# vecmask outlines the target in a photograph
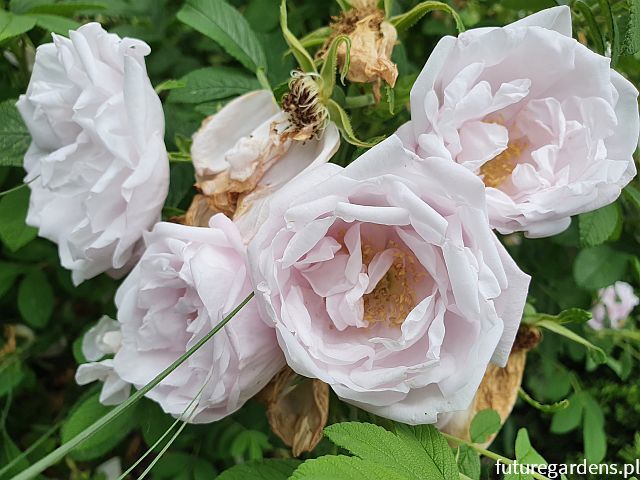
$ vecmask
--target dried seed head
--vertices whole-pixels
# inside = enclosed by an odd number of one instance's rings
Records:
[[[298,141],[304,141],[313,138],[318,138],[329,122],[329,113],[319,97],[319,86],[312,75],[294,71],[289,84],[289,92],[284,95],[282,101],[282,108],[288,115],[290,125],[283,135]]]
[[[325,57],[333,39],[338,35],[347,35],[351,40],[349,71],[346,78],[354,83],[374,83],[374,94],[379,100],[381,80],[394,87],[398,74],[397,67],[390,59],[397,37],[397,33],[394,27],[384,19],[384,12],[376,7],[376,2],[365,0],[361,0],[353,4],[354,8],[342,13],[339,17],[334,17],[331,26],[332,33],[318,53],[318,57]],[[346,59],[346,47],[343,43],[338,49],[338,64],[341,69]]]

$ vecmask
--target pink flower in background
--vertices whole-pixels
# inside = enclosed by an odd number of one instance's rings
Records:
[[[529,237],[543,237],[556,234],[568,228],[572,215],[597,209],[614,201],[637,171],[632,156],[637,146],[640,128],[636,87],[610,68],[610,60],[593,52],[572,38],[570,10],[565,6],[545,10],[502,28],[478,28],[460,34],[458,38],[447,36],[440,40],[415,83],[411,93],[411,120],[398,131],[407,147],[423,158],[438,157],[448,158],[462,165],[482,178],[487,188],[487,204],[491,225],[503,234],[524,230]]]
[[[24,161],[31,194],[27,223],[38,228],[40,235],[58,244],[61,264],[71,270],[75,285],[102,272],[123,273],[133,264],[142,232],[149,229],[159,220],[169,183],[168,159],[163,141],[164,117],[161,104],[147,76],[144,58],[151,50],[144,42],[107,33],[98,23],[90,23],[70,32],[70,39],[53,34],[54,42],[38,47],[32,76],[26,93],[20,97],[17,106],[32,136],[32,142]]]
[[[599,290],[598,294],[599,298],[598,303],[591,309],[593,317],[588,323],[593,329],[602,329],[607,325],[605,320],[608,320],[611,328],[620,328],[633,310],[640,302],[640,300],[635,294],[632,286],[625,282],[618,281],[613,285]]]
[[[440,413],[467,408],[490,361],[504,365],[519,325],[530,278],[521,272],[491,231],[486,217],[484,187],[479,179],[465,169],[443,158],[425,162],[403,147],[395,135],[370,150],[344,169],[328,163],[302,175],[276,193],[269,203],[266,219],[249,245],[249,256],[260,307],[269,323],[274,326],[289,365],[299,374],[324,380],[344,400],[379,415],[411,424],[434,423]]]
[[[138,264],[124,281],[115,296],[122,336],[122,343],[113,360],[114,372],[125,381],[140,388],[149,382],[204,336],[248,296],[252,289],[247,269],[245,247],[236,226],[221,213],[211,219],[210,228],[192,227],[162,222],[145,236],[146,249]],[[284,359],[276,341],[275,332],[260,319],[256,303],[252,300],[220,331],[149,393],[148,397],[158,402],[167,413],[180,416],[201,391],[190,421],[198,423],[215,421],[234,412],[261,389],[284,364]]]

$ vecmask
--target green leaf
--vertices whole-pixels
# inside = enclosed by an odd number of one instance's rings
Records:
[[[616,66],[620,54],[622,49],[622,45],[617,22],[612,11],[610,0],[599,0],[600,10],[601,15],[603,15],[609,32],[611,51],[611,64],[612,68]]]
[[[289,30],[287,13],[286,0],[281,0],[280,11],[280,24],[283,35],[302,71],[308,73],[314,72],[317,73],[314,60],[296,36]]]
[[[230,452],[233,457],[238,458],[247,458],[250,460],[259,460],[263,458],[263,452],[273,447],[271,445],[266,434],[258,430],[247,429],[240,432],[233,440],[230,447]]]
[[[640,211],[640,191],[631,185],[627,185],[623,191],[623,197],[633,205],[636,209]],[[640,0],[637,1],[640,2]]]
[[[139,408],[141,413],[140,418],[140,429],[145,443],[149,446],[154,445],[173,424],[174,420],[170,415],[164,412],[158,404],[145,398],[141,403]],[[163,445],[158,445],[155,450],[160,450]]]
[[[215,470],[210,463],[205,460],[185,453],[177,452],[169,452],[162,455],[151,471],[153,475],[154,480],[210,480],[217,477]]]
[[[534,465],[547,464],[546,460],[535,450],[531,444],[527,430],[525,428],[521,428],[517,434],[515,445],[516,458],[518,462],[525,464]]]
[[[459,472],[474,480],[480,480],[481,468],[480,458],[477,452],[467,445],[460,445],[457,450],[456,455],[456,460]]]
[[[21,382],[25,375],[20,357],[14,354],[12,355],[5,356],[0,366],[0,397],[6,395],[10,392]]]
[[[80,12],[92,12],[103,10],[108,8],[108,4],[104,2],[94,2],[72,1],[65,1],[44,3],[40,2],[33,6],[28,6],[29,2],[21,2],[26,4],[28,4],[17,13],[29,13],[44,14],[68,17],[72,16]]]
[[[450,480],[458,479],[457,465],[452,451],[447,442],[444,438],[433,425],[421,425],[413,426],[397,423],[396,424],[395,430],[398,437],[404,445],[410,448],[416,459],[419,459],[421,466],[421,471],[428,472],[427,478]]]
[[[343,86],[349,70],[350,59],[351,39],[345,35],[337,35],[332,41],[328,49],[326,58],[321,70],[320,75],[321,80],[320,99],[325,100],[331,98],[335,85],[335,80],[337,64],[337,54],[340,44],[345,44],[346,52],[345,61],[340,75]]]
[[[129,408],[105,427],[94,434],[79,446],[71,453],[72,457],[78,460],[89,460],[98,458],[110,451],[138,425],[136,408]],[[69,441],[87,427],[113,409],[99,403],[99,392],[87,397],[83,397],[73,408],[61,430],[61,439],[64,444]]]
[[[32,18],[7,12],[3,10],[0,10],[0,43],[6,40],[30,31],[35,25],[36,21]]]
[[[572,6],[584,19],[587,24],[589,34],[591,42],[591,47],[599,54],[603,55],[605,51],[604,38],[597,21],[590,6],[582,0],[575,0],[572,5]]]
[[[215,41],[228,53],[254,73],[260,66],[266,70],[267,66],[266,57],[261,45],[245,18],[234,8],[223,0],[188,0],[182,9],[178,12],[177,17],[180,21],[186,24]]]
[[[579,215],[579,223],[580,241],[582,246],[591,247],[599,245],[607,241],[613,236],[622,220],[621,210],[618,204],[614,203],[591,212]]]
[[[164,91],[184,88],[187,84],[181,80],[170,79],[164,81],[159,84],[154,88],[155,92],[159,94]]]
[[[0,198],[0,239],[6,245],[8,249],[15,252],[35,238],[38,230],[25,224],[25,220],[29,203],[29,190],[24,188],[10,193]]]
[[[587,348],[595,362],[599,364],[606,362],[607,355],[601,348],[596,346],[578,334],[559,324],[548,320],[542,320],[534,324],[537,326],[542,327],[547,329],[577,343],[582,345]]]
[[[37,26],[46,30],[63,35],[68,36],[70,30],[74,30],[80,27],[80,23],[62,16],[42,13],[35,13],[26,15],[35,19]]]
[[[0,466],[8,465],[12,460],[18,457],[21,453],[19,449],[12,440],[4,429],[0,429]],[[29,464],[27,460],[23,458],[22,460],[18,462],[9,470],[0,477],[1,480],[8,480],[21,471],[28,468]]]
[[[406,477],[395,470],[390,466],[386,466],[376,462],[355,457],[341,456],[325,456],[309,460],[300,465],[288,480],[377,480],[383,479],[388,480],[406,480],[413,477]]]
[[[525,308],[525,313],[523,321],[528,324],[534,325],[543,320],[548,320],[548,321],[560,324],[566,324],[571,323],[580,324],[585,323],[592,318],[591,312],[578,308],[570,308],[561,312],[559,315],[553,315],[535,312],[532,307],[528,305],[530,309],[528,312]]]
[[[573,267],[573,275],[575,280],[578,285],[586,289],[595,290],[611,285],[624,276],[626,271],[629,258],[627,254],[615,250],[606,244],[589,248],[580,251],[575,260]]]
[[[574,393],[569,399],[569,406],[565,409],[555,412],[552,419],[551,426],[551,432],[558,434],[566,433],[575,429],[582,423],[583,405],[581,393]]]
[[[594,464],[600,463],[605,458],[607,447],[606,434],[604,430],[604,417],[601,407],[593,397],[585,393],[583,397],[584,416],[583,417],[583,436],[585,456],[588,462]]]
[[[13,263],[5,262],[0,262],[0,297],[2,297],[13,285],[17,277],[25,271],[25,267],[21,265]]]
[[[498,432],[501,426],[501,420],[499,414],[494,410],[489,408],[479,411],[474,417],[470,426],[470,435],[472,443],[483,443],[488,441],[489,437]]]
[[[405,31],[416,23],[429,12],[436,10],[447,12],[452,16],[455,22],[458,32],[463,32],[465,29],[463,22],[456,10],[447,4],[439,1],[424,1],[417,5],[407,12],[390,18],[390,22],[396,29],[399,33]]]
[[[21,167],[23,164],[23,159],[29,145],[31,138],[29,132],[23,122],[15,105],[16,100],[10,99],[0,103],[0,166],[6,166]]]
[[[455,460],[451,451],[446,441],[432,425],[425,425],[413,427],[397,424],[395,434],[379,426],[366,423],[346,422],[328,426],[325,430],[325,435],[333,442],[339,446],[346,449],[366,462],[370,462],[387,467],[399,474],[404,478],[415,479],[429,478],[434,480],[441,479],[452,480],[458,478]]]
[[[624,53],[632,55],[640,50],[640,0],[628,0],[630,8],[629,19],[626,35],[624,42]]]
[[[341,132],[345,140],[351,144],[360,147],[369,148],[373,146],[381,140],[381,138],[373,142],[365,142],[358,139],[355,135],[348,115],[338,103],[331,99],[327,101],[326,106],[332,121],[334,122]]]
[[[46,276],[41,270],[32,270],[23,279],[20,284],[18,291],[17,305],[21,315],[25,322],[32,327],[37,328],[42,328],[46,326],[53,312],[54,302],[54,295],[50,284]]]
[[[249,462],[235,466],[222,472],[216,479],[219,480],[245,480],[249,479],[262,480],[287,480],[301,463],[300,461],[292,459],[268,459],[266,460]]]
[[[245,74],[241,70],[225,67],[206,67],[201,69],[195,70],[182,77],[179,81],[184,84],[183,88],[176,89],[170,92],[168,99],[171,102],[192,104],[224,99],[241,95],[260,88],[260,85],[256,78]]]

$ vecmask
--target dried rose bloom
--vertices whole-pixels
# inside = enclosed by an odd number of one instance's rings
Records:
[[[395,27],[384,19],[384,12],[376,7],[375,2],[367,0],[361,0],[352,2],[354,8],[342,13],[339,17],[335,17],[331,25],[332,33],[317,55],[325,56],[332,41],[338,35],[347,35],[351,41],[349,70],[346,78],[350,81],[357,83],[374,83],[373,93],[376,99],[380,99],[380,92],[381,80],[394,87],[398,74],[397,66],[391,60],[392,51],[397,39],[397,33]],[[346,46],[343,42],[338,49],[338,65],[342,69],[346,58]]]

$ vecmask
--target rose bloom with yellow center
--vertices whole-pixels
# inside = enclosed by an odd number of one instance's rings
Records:
[[[412,424],[437,422],[439,414],[467,408],[490,361],[504,365],[519,326],[530,278],[519,269],[491,231],[486,213],[484,187],[479,177],[445,158],[426,162],[403,147],[398,137],[393,136],[368,151],[345,169],[328,163],[295,178],[272,197],[265,220],[249,243],[249,261],[262,318],[274,327],[288,363],[297,373],[327,382],[342,399],[381,416]]]
[[[615,201],[622,189],[637,173],[632,156],[637,146],[640,129],[636,88],[610,67],[610,59],[595,53],[572,38],[570,9],[564,6],[542,11],[502,28],[480,28],[467,31],[457,37],[447,36],[440,40],[413,86],[411,94],[411,120],[397,131],[405,146],[427,161],[433,157],[445,158],[460,164],[480,177],[486,186],[487,204],[491,225],[504,234],[523,230],[528,237],[544,237],[557,234],[568,228],[573,215],[594,210]]]

